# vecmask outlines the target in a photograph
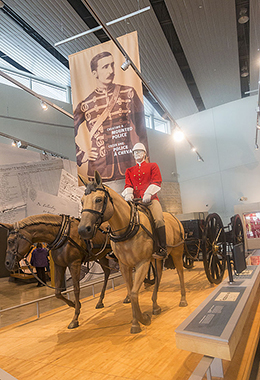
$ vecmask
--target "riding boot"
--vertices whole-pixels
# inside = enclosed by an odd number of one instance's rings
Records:
[[[165,259],[167,256],[167,250],[166,239],[165,226],[161,226],[161,227],[155,229],[156,234],[157,234],[159,246],[159,250],[153,254],[153,258],[158,259]]]

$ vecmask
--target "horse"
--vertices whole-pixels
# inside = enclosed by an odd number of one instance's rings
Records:
[[[151,224],[147,215],[145,212],[133,212],[133,204],[126,202],[120,195],[110,188],[102,183],[102,178],[96,170],[94,177],[94,181],[89,181],[82,176],[79,176],[85,187],[85,193],[82,198],[82,214],[78,229],[79,234],[85,239],[90,239],[94,237],[98,228],[104,221],[108,221],[111,229],[109,236],[112,249],[118,260],[121,273],[126,283],[128,293],[130,297],[132,309],[132,325],[130,331],[132,333],[139,333],[141,329],[139,322],[144,325],[149,325],[151,322],[151,317],[146,313],[142,313],[139,305],[138,294],[142,283],[149,269],[150,261],[153,261],[152,256],[154,244]],[[171,213],[164,213],[165,224],[166,228],[167,246],[168,253],[173,259],[179,278],[181,290],[181,298],[179,306],[187,306],[185,286],[184,286],[183,263],[182,258],[183,254],[184,232],[182,224]],[[152,299],[153,303],[153,315],[161,314],[161,309],[157,302],[157,295],[162,273],[162,260],[155,262],[157,273]],[[135,268],[134,280],[132,274],[133,268]]]
[[[69,306],[75,308],[75,313],[73,318],[68,327],[70,330],[79,326],[78,318],[80,313],[81,304],[79,300],[80,290],[79,282],[80,278],[81,265],[83,261],[89,261],[98,260],[104,272],[104,284],[96,308],[100,308],[104,307],[103,301],[108,280],[110,274],[109,261],[106,257],[107,253],[111,252],[111,247],[107,243],[105,235],[98,231],[95,237],[92,241],[93,249],[88,251],[86,249],[86,242],[79,236],[78,231],[79,220],[69,216],[48,214],[41,214],[27,217],[13,224],[0,223],[1,226],[9,230],[9,234],[7,240],[7,247],[5,265],[8,270],[14,270],[18,263],[29,251],[31,245],[37,242],[46,242],[48,244],[54,264],[55,290],[55,296],[63,301]],[[75,298],[75,302],[68,299],[61,294],[63,288],[65,272],[67,267],[69,268],[73,284]],[[128,295],[124,301],[126,303],[130,302]],[[103,251],[98,252],[103,245]]]

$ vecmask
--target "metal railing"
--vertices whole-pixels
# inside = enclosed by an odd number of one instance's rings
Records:
[[[17,305],[4,309],[0,309],[0,313],[1,313],[17,309],[26,306],[36,303],[36,310],[37,318],[40,318],[40,310],[39,303],[46,300],[51,298],[55,298],[55,294],[54,294],[47,296],[34,300],[24,303]],[[103,279],[96,279],[98,280],[90,281],[85,284],[80,286],[80,290],[85,288],[92,287],[92,293],[94,299],[95,297],[95,285],[105,282],[104,281]],[[120,277],[122,277],[121,273],[117,273],[110,275],[109,280],[111,280],[112,284],[112,289],[115,290],[115,286],[114,279]],[[63,294],[67,294],[69,300],[69,293],[73,292],[75,288],[71,287],[66,290],[60,293]]]

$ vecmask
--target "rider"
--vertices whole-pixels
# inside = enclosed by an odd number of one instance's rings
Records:
[[[126,201],[131,201],[135,198],[142,198],[143,203],[147,203],[147,206],[150,210],[154,219],[155,227],[159,242],[159,251],[154,253],[153,257],[157,259],[163,259],[167,257],[165,225],[162,209],[158,198],[157,193],[161,188],[162,179],[159,167],[156,163],[150,163],[146,161],[146,147],[141,143],[136,143],[132,149],[136,164],[136,165],[127,169],[125,173],[125,186],[122,194]]]

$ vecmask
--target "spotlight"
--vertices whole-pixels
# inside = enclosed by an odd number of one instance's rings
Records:
[[[12,146],[14,147],[18,146],[17,145],[16,141],[14,140],[13,139]]]
[[[243,66],[241,70],[241,77],[244,78],[248,76],[249,74],[249,72],[247,66]]]
[[[177,142],[179,142],[183,140],[184,138],[184,133],[180,130],[175,130],[173,136],[174,140]]]
[[[244,24],[249,21],[249,17],[247,15],[247,9],[245,8],[241,8],[239,15],[239,17],[238,21],[240,24]]]
[[[196,152],[196,148],[194,147],[192,147],[191,150],[192,152]]]
[[[126,71],[129,67],[131,63],[127,58],[126,58],[125,62],[121,65],[121,69],[124,71]]]
[[[260,125],[258,123],[256,127],[258,128],[256,129],[260,129]]]
[[[48,108],[47,104],[45,102],[41,101],[41,106],[44,111],[46,111]]]
[[[0,0],[0,8],[3,8],[5,4],[3,3],[4,2]]]

